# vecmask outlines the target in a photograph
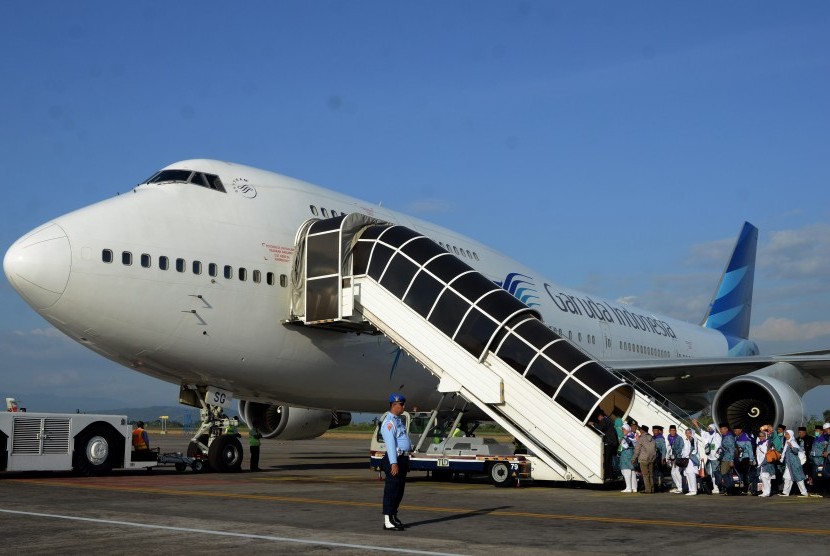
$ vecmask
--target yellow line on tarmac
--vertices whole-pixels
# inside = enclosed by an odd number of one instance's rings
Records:
[[[408,505],[401,506],[404,510],[438,513],[447,513],[472,515],[477,514],[489,516],[530,518],[534,519],[568,521],[623,524],[725,530],[788,534],[793,533],[815,535],[830,535],[830,529],[814,529],[788,526],[784,527],[682,521],[596,516],[584,516],[565,514],[550,514],[502,510],[479,510],[468,508],[422,506]],[[223,493],[147,487],[132,487],[108,485],[85,485],[72,482],[52,481],[45,482],[33,479],[14,479],[11,481],[44,486],[56,486],[104,491],[115,491],[176,496],[186,496],[280,502],[300,503],[333,506],[368,507],[375,508],[382,506],[376,502],[366,502],[240,493]]]

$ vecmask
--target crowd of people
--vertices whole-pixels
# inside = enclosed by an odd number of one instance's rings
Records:
[[[730,427],[725,423],[701,427],[697,420],[692,420],[693,427],[678,435],[676,425],[670,425],[666,436],[663,427],[640,425],[632,421],[613,420],[600,412],[594,425],[603,433],[606,456],[606,477],[622,475],[626,493],[667,491],[692,496],[702,493],[727,495],[790,496],[795,485],[799,496],[830,496],[830,478],[824,470],[830,470],[830,422],[816,427],[812,436],[805,427],[798,427],[797,432],[780,425],[773,429],[772,425],[764,425],[757,431],[746,431],[739,427]]]

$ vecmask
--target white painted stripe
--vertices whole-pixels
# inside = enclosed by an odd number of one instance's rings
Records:
[[[278,542],[284,542],[345,548],[399,553],[444,556],[459,556],[458,554],[452,553],[435,552],[403,548],[394,548],[387,546],[375,546],[333,542],[318,540],[241,533],[157,525],[73,516],[11,510],[0,508],[0,513],[28,516],[81,521],[122,526],[205,534],[210,535],[266,540]]]

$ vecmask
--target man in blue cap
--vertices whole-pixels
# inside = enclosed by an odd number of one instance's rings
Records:
[[[380,465],[386,474],[383,499],[384,531],[404,531],[404,526],[397,516],[398,509],[404,494],[406,477],[409,461],[409,454],[412,448],[405,425],[400,416],[404,411],[405,398],[402,394],[396,393],[389,396],[390,408],[381,425],[381,433],[387,449]]]

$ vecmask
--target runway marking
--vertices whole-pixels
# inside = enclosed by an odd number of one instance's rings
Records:
[[[777,533],[794,533],[814,535],[830,535],[830,529],[813,529],[797,527],[778,527],[772,526],[711,523],[701,522],[595,516],[584,516],[564,514],[548,514],[503,510],[482,512],[476,509],[466,508],[419,506],[405,504],[400,507],[405,510],[438,513],[479,514],[490,516],[531,518],[535,519],[641,525],[668,526],[675,527]],[[47,483],[33,479],[12,479],[11,481],[44,486],[57,486],[107,491],[115,491],[176,496],[204,497],[312,504],[334,506],[363,507],[379,508],[381,504],[374,502],[344,501],[337,500],[241,493],[223,493],[179,490],[158,488],[91,485],[60,481],[51,481]]]
[[[273,536],[269,535],[252,534],[160,525],[147,524],[132,522],[65,515],[11,510],[0,508],[0,513],[37,517],[97,523],[101,524],[153,529],[231,537],[293,543],[322,546],[400,553],[445,556],[458,556],[454,553],[437,552],[402,548],[393,548],[386,546],[380,547],[368,545],[356,544]]]

